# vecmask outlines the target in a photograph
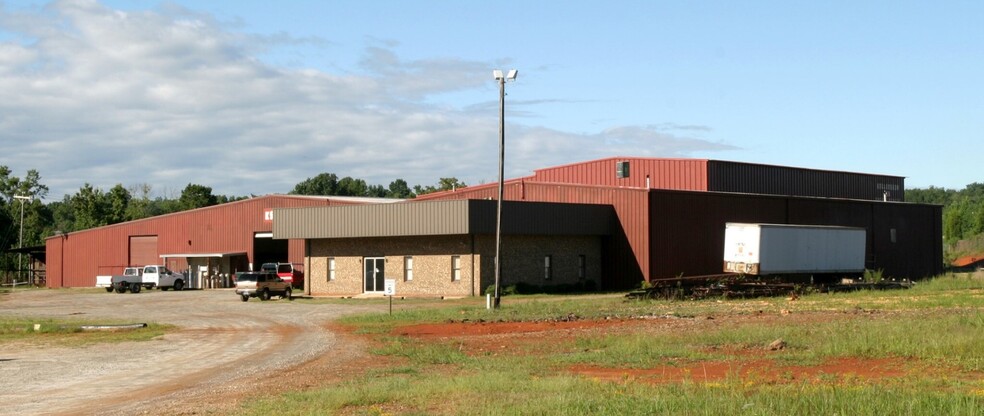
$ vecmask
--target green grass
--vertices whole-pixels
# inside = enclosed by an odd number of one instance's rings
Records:
[[[902,290],[808,295],[795,300],[776,298],[741,300],[712,299],[697,301],[627,300],[617,295],[585,296],[508,296],[499,312],[484,309],[484,298],[414,304],[390,314],[376,313],[343,318],[340,322],[375,340],[373,354],[390,357],[396,366],[372,369],[341,383],[254,401],[239,410],[246,414],[308,414],[535,415],[714,414],[781,415],[794,414],[911,415],[934,414],[975,415],[984,413],[984,279],[980,276],[948,275]],[[644,369],[709,361],[746,362],[773,360],[775,367],[812,365],[844,357],[857,358],[889,358],[909,365],[906,377],[861,378],[836,374],[784,379],[731,375],[722,380],[655,383],[627,376],[616,380],[595,379],[568,371],[573,364],[616,369]],[[459,340],[423,339],[394,335],[397,326],[454,321],[538,321],[573,316],[583,319],[657,317],[631,329],[617,332],[579,332],[567,337],[549,336],[547,344],[517,345],[500,353],[472,353]],[[778,337],[788,342],[785,351],[769,354],[756,352]]]
[[[114,331],[83,331],[80,326],[87,325],[102,325],[125,324],[117,322],[17,317],[5,317],[0,319],[0,346],[15,343],[33,345],[78,346],[102,343],[113,343],[131,341],[145,341],[161,336],[175,327],[171,325],[151,324],[144,328]],[[40,330],[35,330],[35,325],[40,325]]]

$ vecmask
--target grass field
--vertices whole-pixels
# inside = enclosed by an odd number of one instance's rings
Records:
[[[167,331],[173,329],[174,326],[150,323],[145,328],[122,330],[83,330],[81,326],[123,324],[118,322],[41,318],[7,317],[0,317],[0,345],[7,346],[14,343],[27,345],[48,346],[82,346],[91,344],[149,340],[162,335]]]
[[[394,314],[351,316],[340,323],[371,342],[374,363],[356,371],[345,381],[248,403],[241,411],[248,414],[351,414],[524,415],[727,414],[774,415],[804,414],[845,415],[927,414],[984,415],[984,275],[947,275],[906,290],[809,295],[797,299],[775,298],[688,301],[628,300],[618,295],[505,297],[501,311],[486,311],[483,299],[403,303]],[[781,347],[767,347],[781,339]]]

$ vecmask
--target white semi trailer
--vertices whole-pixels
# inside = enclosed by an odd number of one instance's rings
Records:
[[[724,271],[751,275],[805,275],[860,274],[865,270],[866,229],[862,228],[831,226],[746,223],[727,223],[725,232]]]

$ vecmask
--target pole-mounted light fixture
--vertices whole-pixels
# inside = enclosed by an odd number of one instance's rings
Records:
[[[498,170],[498,188],[495,253],[495,280],[494,309],[500,308],[501,293],[500,289],[501,277],[501,232],[504,171],[504,148],[505,144],[504,127],[504,110],[505,84],[507,80],[515,80],[518,74],[518,70],[512,69],[504,76],[502,70],[494,70],[493,75],[499,84],[499,108],[500,112],[499,116],[499,147]]]

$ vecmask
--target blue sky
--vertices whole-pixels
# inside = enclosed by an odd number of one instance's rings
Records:
[[[216,194],[240,195],[288,192],[296,183],[325,171],[384,185],[397,178],[425,186],[452,175],[472,185],[496,180],[498,96],[491,69],[519,69],[519,79],[507,86],[507,177],[524,176],[538,168],[612,156],[691,157],[907,176],[907,187],[941,186],[955,189],[984,179],[978,151],[984,127],[984,2],[615,1],[611,2],[549,1],[290,1],[74,1],[0,1],[0,135],[0,162],[20,176],[33,167],[52,189],[49,199],[76,192],[85,182],[98,186],[149,184],[159,195],[172,196],[190,182],[211,186]]]

